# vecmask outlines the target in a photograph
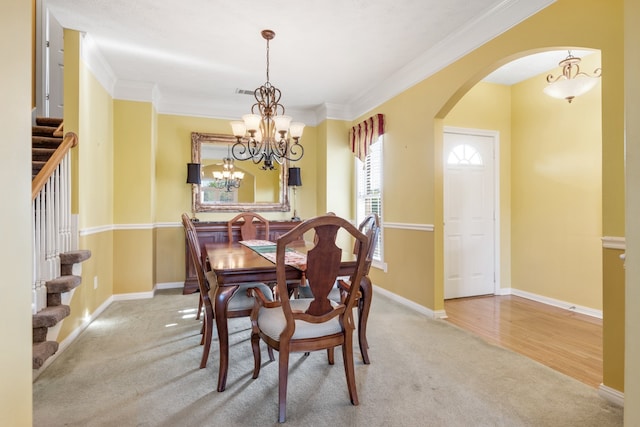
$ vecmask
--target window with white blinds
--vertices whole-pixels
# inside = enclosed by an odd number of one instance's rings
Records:
[[[370,145],[368,154],[364,161],[356,160],[356,184],[357,188],[356,213],[357,224],[361,223],[368,214],[377,213],[382,224],[382,158],[383,136],[380,136],[377,141]],[[382,230],[380,231],[374,256],[374,260],[381,261],[383,260]]]

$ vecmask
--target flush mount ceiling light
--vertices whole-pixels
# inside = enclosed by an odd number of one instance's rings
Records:
[[[544,88],[544,92],[549,96],[560,99],[566,99],[570,104],[575,97],[585,94],[596,85],[601,75],[601,68],[596,68],[592,75],[580,71],[580,66],[581,58],[573,56],[569,50],[569,55],[563,60],[558,63],[562,70],[562,74],[554,78],[552,74],[547,75],[546,79],[549,84]]]
[[[285,115],[285,107],[280,103],[281,91],[271,84],[269,80],[269,41],[275,37],[275,33],[271,30],[264,30],[260,33],[267,43],[266,52],[266,82],[254,91],[254,95],[257,102],[251,107],[251,114],[242,115],[242,121],[232,121],[231,126],[237,141],[232,148],[232,156],[238,160],[251,160],[256,164],[263,162],[261,169],[266,170],[271,170],[275,167],[274,162],[281,164],[286,160],[293,161],[301,160],[305,149],[298,143],[304,128],[304,123],[291,122],[292,118]]]

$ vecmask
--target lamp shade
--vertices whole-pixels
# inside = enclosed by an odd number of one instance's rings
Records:
[[[570,79],[561,79],[551,83],[543,89],[544,93],[552,97],[560,99],[567,99],[570,103],[573,98],[582,95],[594,88],[598,82],[598,79],[593,77],[581,77],[583,76]]]
[[[198,163],[188,163],[187,166],[188,168],[187,173],[188,171],[186,183],[189,184],[200,184],[201,182],[201,165]]]
[[[301,179],[300,168],[298,167],[290,167],[288,170],[288,186],[301,186],[302,184]]]

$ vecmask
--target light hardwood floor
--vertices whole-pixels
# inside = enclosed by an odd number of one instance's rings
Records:
[[[483,337],[487,341],[524,355],[593,387],[598,387],[602,382],[602,320],[515,296],[484,296],[445,300],[445,309],[449,322]]]

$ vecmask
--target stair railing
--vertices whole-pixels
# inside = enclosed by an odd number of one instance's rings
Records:
[[[68,131],[59,146],[36,176],[32,182],[33,220],[33,273],[32,296],[32,311],[34,315],[47,306],[47,295],[46,282],[60,276],[60,254],[71,250],[72,238],[71,231],[72,227],[71,210],[71,173],[70,150],[78,144],[77,134]]]

